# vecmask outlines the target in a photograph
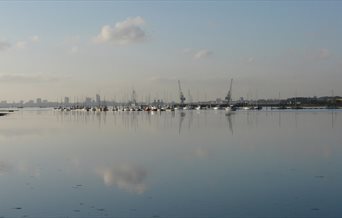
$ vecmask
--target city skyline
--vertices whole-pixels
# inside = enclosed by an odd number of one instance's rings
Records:
[[[87,96],[79,97],[75,97],[66,96],[58,98],[54,100],[48,99],[44,99],[39,97],[25,101],[24,100],[14,101],[8,101],[5,99],[0,99],[0,107],[4,108],[9,107],[66,107],[68,108],[77,106],[82,107],[86,106],[88,107],[115,106],[148,105],[177,105],[182,104],[180,101],[175,101],[163,98],[151,98],[151,96],[145,96],[145,98],[137,98],[138,96],[132,94],[125,99],[109,99],[98,94],[92,97]],[[232,103],[236,105],[243,104],[253,104],[257,103],[263,105],[275,105],[283,102],[287,102],[287,104],[293,104],[293,102],[297,102],[299,104],[310,104],[315,105],[329,104],[334,101],[338,102],[342,102],[342,97],[334,95],[335,96],[294,96],[287,98],[275,98],[271,99],[255,98],[246,99],[242,96],[236,99],[232,99]],[[187,99],[184,103],[186,105],[211,104],[214,105],[223,105],[227,104],[227,100],[221,98],[201,100],[202,99],[193,99],[191,96],[191,100]]]
[[[51,100],[64,96],[91,96],[96,93],[106,96],[108,100],[125,98],[134,88],[140,97],[151,95],[151,98],[165,98],[178,102],[178,93],[177,80],[181,80],[185,96],[190,90],[194,99],[209,99],[224,98],[227,93],[230,78],[234,78],[233,98],[278,98],[280,92],[282,98],[294,96],[330,96],[333,89],[336,95],[342,95],[341,81],[342,58],[341,49],[342,27],[341,2],[319,2],[315,1],[297,2],[115,2],[108,1],[92,2],[77,1],[72,2],[0,2],[0,24],[2,28],[0,35],[0,82],[1,92],[0,99],[11,101],[28,100],[35,96]]]

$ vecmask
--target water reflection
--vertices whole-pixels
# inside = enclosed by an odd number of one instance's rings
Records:
[[[47,132],[47,130],[39,128],[5,128],[7,129],[2,128],[1,130],[0,128],[0,136],[3,137],[11,138],[15,138],[23,136],[29,136],[36,135],[38,136],[44,134],[44,132]]]
[[[182,124],[186,115],[186,113],[182,111],[180,114],[179,125],[178,130],[179,136],[181,132]]]
[[[0,175],[6,174],[7,173],[11,171],[12,170],[12,166],[6,162],[2,161],[0,161]]]
[[[193,153],[195,157],[201,158],[205,158],[209,156],[209,150],[207,148],[199,147],[195,149]]]
[[[233,135],[233,131],[232,116],[235,114],[233,113],[226,113],[225,116],[226,114],[229,129],[232,135]]]
[[[25,161],[20,161],[16,167],[19,173],[26,174],[30,176],[32,178],[37,178],[41,176],[41,168],[34,165]]]
[[[335,117],[334,116],[334,112],[332,109],[331,114],[331,127],[334,128],[334,123]]]
[[[131,165],[127,164],[123,164],[114,167],[105,169],[100,171],[100,173],[103,179],[105,185],[110,186],[116,185],[118,188],[132,193],[140,194],[144,193],[146,191],[146,187],[145,180],[147,175],[147,171],[141,166]]]
[[[342,176],[340,169],[342,154],[340,131],[342,127],[341,112],[321,111],[314,112],[304,111],[239,111],[228,115],[223,111],[181,111],[156,113],[136,112],[69,112],[43,111],[38,114],[25,111],[2,118],[0,124],[0,135],[4,135],[0,147],[0,173],[1,177],[0,216],[9,216],[16,217],[23,215],[44,217],[48,216],[69,217],[76,214],[80,217],[108,216],[117,217],[151,217],[156,214],[160,216],[210,216],[214,217],[229,216],[234,217],[273,216],[331,216],[342,213],[342,209],[335,202],[342,202],[342,194],[336,191],[342,188]]]
[[[189,131],[191,129],[193,121],[193,110],[192,110],[190,111],[189,112],[188,127]]]
[[[178,127],[178,134],[180,135],[184,127],[184,121],[189,130],[195,128],[207,128],[208,125],[214,128],[220,127],[221,123],[216,121],[222,116],[226,116],[227,125],[226,126],[233,135],[234,131],[233,126],[240,122],[233,122],[233,120],[240,119],[245,116],[246,120],[246,125],[251,128],[258,128],[259,119],[263,116],[271,116],[278,115],[276,120],[279,128],[282,128],[282,121],[285,116],[290,119],[294,119],[294,128],[297,128],[301,122],[302,115],[306,113],[311,113],[316,115],[325,112],[316,111],[312,112],[298,111],[239,111],[227,114],[223,111],[177,111],[175,112],[149,112],[151,113],[143,112],[54,112],[57,120],[63,123],[65,122],[82,123],[86,125],[92,125],[96,119],[99,128],[108,127],[107,121],[109,120],[109,125],[113,125],[122,128],[137,130],[143,128],[152,128],[173,129],[176,124]],[[336,111],[331,111],[331,126],[333,129],[337,118]],[[207,117],[209,113],[212,118],[208,123]],[[17,130],[19,135],[21,130]],[[11,133],[6,134],[4,135],[11,135]],[[239,128],[235,128],[237,131]],[[37,130],[31,130],[32,132]]]
[[[225,116],[228,123],[227,127],[232,134],[233,132],[232,116],[236,116],[236,114],[232,113],[228,115],[223,111],[207,112],[209,111],[174,111],[172,112],[97,112],[55,112],[56,120],[64,124],[65,122],[72,123],[81,123],[85,125],[92,125],[96,120],[98,128],[108,128],[108,125],[132,130],[136,131],[142,128],[150,128],[154,130],[161,129],[174,130],[177,125],[178,134],[180,135],[183,129],[185,124],[187,129],[190,130],[194,128],[207,128],[209,124],[213,129],[223,124],[220,122],[216,122],[217,119],[223,121],[222,116]],[[212,115],[215,113],[214,119],[208,120],[208,113]],[[253,123],[252,121],[248,121],[249,123]]]

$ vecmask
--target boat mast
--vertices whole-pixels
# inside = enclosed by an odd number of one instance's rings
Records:
[[[181,85],[180,80],[178,80],[179,92],[180,101],[181,105],[183,105],[185,100],[187,99],[185,98],[183,93],[181,89]]]
[[[231,79],[230,84],[229,90],[226,97],[225,96],[225,100],[226,100],[228,105],[232,104],[231,103],[232,89],[233,79]]]

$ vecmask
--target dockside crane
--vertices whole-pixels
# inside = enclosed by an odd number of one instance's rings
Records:
[[[182,91],[181,86],[180,80],[178,80],[179,92],[180,101],[181,105],[183,105],[185,100],[186,100],[186,99]]]
[[[230,83],[230,87],[226,97],[225,98],[225,99],[227,102],[229,106],[231,104],[231,100],[232,92],[233,79],[231,79]]]

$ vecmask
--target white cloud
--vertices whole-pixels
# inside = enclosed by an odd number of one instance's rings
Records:
[[[213,52],[206,49],[201,49],[203,50],[200,50],[195,53],[194,52],[193,58],[197,60],[206,58],[210,57],[213,53]]]
[[[27,47],[27,42],[25,41],[18,41],[17,43],[16,41],[15,47],[21,49],[23,49]]]
[[[128,18],[124,21],[118,22],[113,26],[107,25],[103,26],[100,32],[96,38],[95,37],[95,42],[104,43],[109,43],[119,45],[125,45],[135,43],[142,42],[146,40],[146,34],[144,29],[142,28],[145,24],[145,22],[143,18],[138,16],[139,17],[132,18]]]
[[[38,43],[40,40],[39,36],[35,35],[36,36],[32,36],[30,39],[30,41],[34,43]]]
[[[7,49],[11,47],[11,44],[7,41],[0,40],[0,51],[6,50]]]

